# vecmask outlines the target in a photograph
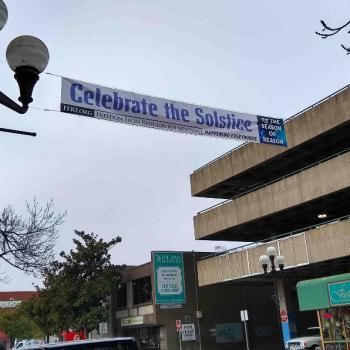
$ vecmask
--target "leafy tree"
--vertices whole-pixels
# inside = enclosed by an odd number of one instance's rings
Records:
[[[121,238],[118,236],[107,243],[92,233],[87,235],[85,232],[75,231],[77,237],[72,240],[76,248],[70,250],[69,253],[61,252],[62,261],[54,261],[43,271],[44,286],[37,297],[31,301],[34,305],[28,304],[27,310],[31,309],[31,316],[46,333],[51,332],[55,329],[83,329],[87,332],[97,328],[99,322],[106,321],[108,314],[108,297],[120,284],[122,267],[113,265],[110,260],[111,256],[109,252],[117,243],[121,242]],[[47,322],[47,330],[41,323]]]
[[[60,328],[57,324],[57,316],[54,311],[54,305],[51,305],[53,298],[48,291],[43,291],[38,295],[34,295],[29,299],[23,302],[18,306],[23,314],[27,315],[36,325],[48,339],[50,335],[60,334]]]
[[[27,273],[31,273],[35,274],[39,272],[54,258],[53,249],[58,235],[57,227],[62,224],[66,213],[54,215],[53,206],[53,200],[47,202],[45,206],[40,206],[35,198],[32,203],[27,202],[26,206],[28,217],[24,218],[16,213],[12,206],[6,207],[0,214],[0,258],[10,265]],[[5,272],[0,275],[0,281],[4,282],[8,281],[9,277]]]
[[[34,338],[38,339],[42,338],[43,334],[41,330],[37,326],[28,316],[23,313],[19,306],[14,309],[5,309],[1,310],[0,315],[0,329],[10,336],[13,342],[14,338],[21,339],[30,339]]]
[[[317,35],[321,36],[322,39],[326,39],[339,33],[339,32],[350,24],[350,21],[349,21],[342,25],[338,27],[331,27],[326,24],[322,19],[321,21],[322,27],[322,32],[316,32]],[[343,44],[341,44],[341,47],[348,53],[346,54],[350,54],[350,47],[347,47]],[[346,33],[350,34],[350,30]]]

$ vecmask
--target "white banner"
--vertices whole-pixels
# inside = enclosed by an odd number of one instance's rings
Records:
[[[164,99],[134,93],[100,86],[62,77],[61,100],[61,112],[79,115],[116,122],[176,132],[238,140],[287,146],[283,120],[279,119],[218,109]]]

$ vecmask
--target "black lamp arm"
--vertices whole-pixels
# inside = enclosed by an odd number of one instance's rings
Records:
[[[0,104],[4,105],[5,106],[18,113],[23,114],[27,112],[28,108],[28,106],[21,106],[19,105],[3,93],[0,90]]]

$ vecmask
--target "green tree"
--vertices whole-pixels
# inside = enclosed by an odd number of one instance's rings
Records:
[[[12,342],[15,338],[20,339],[33,339],[31,338],[39,339],[43,337],[43,333],[37,325],[24,313],[22,311],[20,307],[16,307],[15,309],[7,309],[1,310],[0,315],[0,329],[10,336]]]
[[[45,290],[23,302],[18,306],[24,314],[31,319],[42,332],[46,337],[48,342],[49,335],[60,334],[60,328],[57,321],[58,316],[55,312],[55,308],[57,308],[55,301],[49,290]]]
[[[75,231],[76,236],[73,240],[75,247],[68,252],[60,252],[61,261],[55,260],[43,271],[43,288],[39,289],[39,295],[30,302],[36,304],[27,307],[28,312],[46,334],[56,329],[66,329],[71,328],[84,329],[88,332],[98,327],[98,323],[107,320],[108,314],[108,298],[120,284],[122,267],[113,265],[110,260],[111,256],[109,252],[117,243],[121,242],[121,238],[118,236],[107,243],[92,233],[87,235],[85,232]],[[42,323],[48,324],[45,330]]]

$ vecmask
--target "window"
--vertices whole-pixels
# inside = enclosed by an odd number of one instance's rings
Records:
[[[133,303],[134,305],[152,301],[152,291],[151,280],[151,276],[147,276],[133,281]]]
[[[122,283],[118,289],[117,288],[116,297],[116,307],[119,308],[127,307],[127,287],[126,283]]]

